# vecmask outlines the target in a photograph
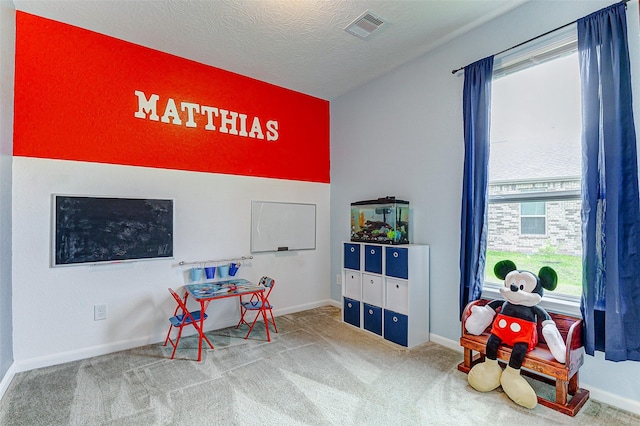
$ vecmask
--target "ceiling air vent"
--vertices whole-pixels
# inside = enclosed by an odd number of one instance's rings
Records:
[[[366,11],[347,26],[344,30],[358,37],[363,39],[367,37],[372,33],[380,28],[384,22],[381,18],[368,11]]]

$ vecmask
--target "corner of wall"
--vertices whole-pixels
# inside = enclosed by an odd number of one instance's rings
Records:
[[[12,168],[13,132],[14,69],[15,57],[15,7],[12,0],[0,0],[0,344],[0,377],[4,377],[0,383],[0,398],[12,378],[13,352],[12,300]]]

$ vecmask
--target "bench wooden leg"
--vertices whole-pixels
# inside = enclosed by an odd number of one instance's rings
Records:
[[[472,365],[473,353],[473,351],[469,349],[465,348],[464,351],[464,366],[470,369]]]
[[[464,357],[463,361],[458,364],[458,370],[465,373],[468,373],[474,365],[485,360],[485,355],[478,353],[474,355],[473,350],[464,347]]]
[[[556,380],[556,403],[560,405],[565,405],[567,404],[568,394],[568,382],[566,381],[560,380]]]
[[[471,349],[465,348],[464,347],[464,352],[463,350],[464,356],[463,361],[458,364],[458,370],[462,372],[467,373],[470,371],[472,365],[473,359],[473,353]]]
[[[568,391],[570,395],[574,395],[578,392],[579,386],[579,374],[577,371],[571,378],[569,382]]]
[[[538,401],[540,404],[570,416],[575,416],[580,409],[587,401],[589,397],[589,391],[579,388],[579,382],[577,372],[568,382],[559,380],[556,381],[556,401],[550,401],[539,396],[538,397]],[[568,395],[572,395],[571,400],[568,400]]]

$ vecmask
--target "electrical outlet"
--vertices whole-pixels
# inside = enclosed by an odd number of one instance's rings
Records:
[[[104,305],[94,305],[94,321],[103,320],[105,320],[107,316],[106,309],[106,305],[102,304]]]
[[[341,274],[337,274],[336,277],[336,284],[338,285],[342,285],[342,276]]]

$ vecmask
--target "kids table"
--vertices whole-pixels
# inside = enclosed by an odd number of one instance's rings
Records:
[[[261,301],[263,307],[260,311],[259,315],[261,314],[266,325],[267,323],[266,312],[264,308],[265,303],[264,296],[265,288],[251,283],[247,280],[243,279],[230,279],[216,282],[185,285],[186,293],[199,303],[201,309],[199,334],[198,355],[198,361],[201,361],[202,343],[204,336],[204,315],[211,301],[232,297],[239,297],[243,295],[257,294]],[[266,328],[267,341],[271,342],[269,328]]]

